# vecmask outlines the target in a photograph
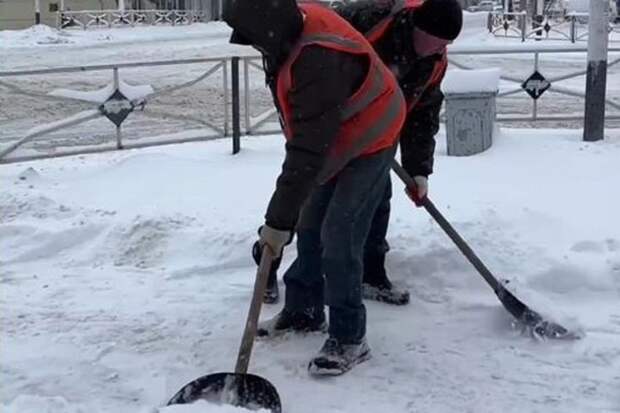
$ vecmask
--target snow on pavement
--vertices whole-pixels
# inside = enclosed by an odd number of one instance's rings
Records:
[[[241,153],[231,157],[229,140],[80,156],[1,166],[0,225],[0,322],[3,330],[0,351],[0,410],[19,413],[154,412],[185,383],[204,374],[232,370],[251,292],[255,267],[249,254],[282,161],[282,136],[243,138]],[[307,376],[306,364],[325,339],[318,334],[257,342],[249,370],[270,380],[279,390],[285,413],[336,412],[620,412],[620,194],[616,189],[619,177],[620,131],[611,129],[605,142],[583,143],[579,131],[506,129],[497,136],[493,147],[485,153],[465,158],[446,157],[443,135],[439,137],[435,173],[430,180],[431,198],[496,275],[511,277],[584,329],[585,337],[579,341],[539,342],[521,334],[486,285],[426,213],[412,207],[395,180],[388,269],[395,281],[411,289],[411,305],[395,307],[368,302],[368,339],[375,357],[342,377],[319,380]],[[280,305],[264,307],[263,318],[279,311]],[[294,259],[295,247],[286,249],[285,264]]]

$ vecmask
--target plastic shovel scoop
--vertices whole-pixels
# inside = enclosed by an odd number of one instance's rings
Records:
[[[258,410],[263,409],[273,413],[281,413],[281,407],[280,398],[276,389],[269,381],[259,376],[247,373],[249,363],[257,328],[257,324],[267,283],[273,255],[269,248],[265,247],[262,252],[261,259],[257,272],[252,299],[240,347],[234,372],[221,372],[203,376],[187,384],[176,393],[170,400],[167,405],[192,403],[200,399],[217,404],[224,404],[236,406],[251,410]]]

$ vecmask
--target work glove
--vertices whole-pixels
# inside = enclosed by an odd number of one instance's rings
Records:
[[[414,203],[417,207],[421,207],[424,200],[427,196],[428,190],[428,181],[427,177],[418,175],[413,177],[415,183],[415,187],[411,188],[411,187],[404,188],[407,195]]]
[[[253,244],[252,251],[252,256],[256,264],[256,265],[260,265],[260,261],[262,257],[262,248],[259,241],[257,241]],[[273,258],[272,262],[270,272],[277,272],[281,263],[282,257]]]
[[[256,242],[253,251],[253,255],[256,261],[256,256],[261,257],[264,246],[268,246],[273,254],[274,259],[281,256],[283,248],[291,242],[293,238],[293,231],[287,230],[277,230],[265,224],[259,228],[258,234],[259,232],[258,248],[256,248]],[[260,257],[258,261],[260,263]]]

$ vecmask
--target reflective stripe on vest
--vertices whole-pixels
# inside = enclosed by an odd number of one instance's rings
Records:
[[[370,88],[367,92],[358,96],[354,95],[343,109],[341,119],[344,121],[348,120],[360,112],[381,95],[384,89],[383,80],[384,80],[382,71],[375,65],[370,68],[371,73],[370,74],[371,83]]]
[[[291,70],[295,61],[304,47],[314,45],[341,52],[365,57],[369,59],[369,67],[362,83],[341,108],[341,122],[337,136],[330,146],[323,167],[317,177],[318,184],[323,183],[332,177],[354,158],[388,148],[396,143],[406,114],[406,107],[403,95],[394,77],[381,61],[365,38],[345,21],[333,12],[321,6],[300,4],[300,9],[306,13],[305,26],[301,36],[278,73],[277,88],[277,98],[280,103],[285,134],[288,139],[292,139],[295,133],[291,129],[291,121],[294,114],[290,112],[288,93],[294,85]]]
[[[298,46],[300,50],[304,46],[311,44],[319,44],[323,43],[334,44],[338,44],[338,45],[351,50],[362,51],[362,47],[357,43],[350,40],[342,37],[329,34],[316,34],[308,36],[304,36]]]
[[[434,65],[431,73],[426,82],[421,86],[417,88],[413,95],[411,99],[407,101],[407,111],[409,112],[415,109],[416,106],[419,102],[425,91],[431,87],[439,85],[443,79],[448,63],[447,59],[447,55],[444,53],[441,60],[437,61]]]
[[[323,183],[328,180],[343,168],[352,160],[359,156],[364,152],[364,148],[371,144],[378,136],[382,136],[389,131],[390,126],[397,121],[402,112],[402,103],[404,99],[399,87],[389,101],[388,105],[382,117],[359,136],[357,140],[358,145],[353,146],[349,146],[347,151],[334,156],[328,157],[317,177],[318,183]],[[399,144],[396,138],[394,145]]]

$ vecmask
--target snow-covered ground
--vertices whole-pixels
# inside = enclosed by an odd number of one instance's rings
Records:
[[[249,253],[283,158],[282,136],[243,138],[243,152],[232,157],[228,140],[48,160],[0,166],[1,259],[0,318],[2,327],[0,411],[14,413],[153,412],[184,383],[203,374],[232,370],[256,270]],[[368,338],[375,357],[341,378],[318,380],[308,377],[306,364],[325,338],[319,334],[257,343],[249,370],[270,380],[279,390],[286,413],[333,412],[620,412],[620,193],[616,190],[620,175],[620,130],[609,130],[605,142],[583,143],[579,131],[506,129],[497,136],[493,147],[483,154],[465,158],[446,157],[443,133],[438,139],[436,174],[431,177],[431,197],[496,275],[518,279],[528,294],[540,294],[558,314],[586,331],[583,340],[563,342],[538,342],[513,330],[510,317],[485,284],[426,213],[411,206],[396,181],[389,240],[392,246],[387,265],[392,278],[411,289],[412,304],[401,308],[368,302]],[[280,306],[264,308],[263,317],[274,315]],[[286,263],[294,259],[295,247],[286,249]]]
[[[205,373],[232,370],[256,270],[249,253],[282,161],[282,136],[243,138],[243,152],[232,157],[228,140],[66,158],[0,166],[0,411],[12,413],[153,413],[186,382]],[[395,192],[388,268],[394,279],[412,289],[412,303],[403,309],[368,302],[370,343],[375,358],[343,377],[318,381],[307,376],[306,363],[325,338],[319,335],[257,343],[250,369],[276,384],[288,413],[406,412],[620,412],[620,192],[620,130],[609,129],[605,142],[582,143],[580,130],[544,129],[532,130],[504,129],[488,152],[469,158],[447,158],[443,136],[439,136],[436,173],[431,179],[432,199],[497,275],[518,280],[525,295],[535,295],[561,319],[584,330],[585,338],[572,342],[537,342],[513,329],[510,318],[472,268],[425,213],[413,207],[398,188]],[[42,27],[16,32],[0,31],[0,71],[125,62],[253,54],[252,49],[227,45],[230,30],[220,22],[188,26],[61,32]],[[90,96],[110,83],[111,72],[88,72],[0,79],[0,137],[0,147],[32,128],[94,108],[84,103],[51,102],[35,96],[16,95],[9,85],[33,91],[77,96]],[[186,91],[155,99],[147,105],[147,111],[195,115],[215,122],[222,120],[221,72]],[[157,91],[193,79],[208,69],[205,64],[120,70],[123,82]],[[114,143],[114,128],[107,120],[96,120],[76,129],[63,130],[32,142],[35,150],[48,151],[64,146]],[[520,45],[517,39],[498,39],[485,33],[483,14],[467,14],[465,31],[453,48],[544,47],[562,42]],[[151,119],[138,112],[131,114],[124,129],[128,137],[159,135],[189,129],[188,123]],[[512,54],[493,57],[459,56],[459,61],[478,67],[496,66],[518,77],[531,72],[530,57]],[[584,54],[541,55],[541,70],[556,75],[585,68]],[[260,112],[272,103],[257,71],[251,83],[253,110]],[[540,107],[552,113],[578,103],[544,94]],[[609,69],[608,89],[611,100],[620,97],[619,64]],[[506,107],[525,111],[528,98],[513,98]],[[582,90],[583,78],[562,83]],[[277,313],[278,306],[263,309],[264,318]],[[295,247],[286,250],[286,264],[294,258]]]

